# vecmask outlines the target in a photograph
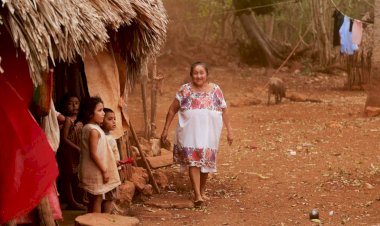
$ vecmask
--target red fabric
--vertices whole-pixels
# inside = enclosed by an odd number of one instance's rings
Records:
[[[36,206],[45,195],[54,182],[58,174],[57,166],[54,154],[49,144],[45,135],[30,113],[26,104],[16,91],[4,77],[0,75],[0,88],[1,92],[0,99],[0,116],[1,120],[0,133],[0,157],[1,161],[0,168],[0,224],[26,213]]]
[[[29,75],[29,70],[25,55],[21,50],[16,50],[13,42],[9,34],[4,26],[0,26],[0,57],[2,58],[1,65],[5,72],[0,75],[5,77],[17,91],[19,95],[23,98],[27,106],[31,103],[33,95],[33,84],[31,79]]]

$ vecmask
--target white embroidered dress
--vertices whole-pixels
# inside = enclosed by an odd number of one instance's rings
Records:
[[[220,136],[223,125],[222,110],[227,107],[223,94],[219,86],[215,84],[211,84],[213,87],[210,92],[193,92],[189,83],[182,86],[176,95],[176,99],[179,101],[180,109],[178,113],[179,119],[176,131],[176,137],[174,147],[174,162],[181,164],[182,167],[193,166],[200,167],[203,173],[216,172],[216,159]]]

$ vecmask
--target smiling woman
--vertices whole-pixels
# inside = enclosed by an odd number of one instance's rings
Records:
[[[206,64],[202,62],[195,62],[190,69],[190,74],[192,82],[182,85],[170,107],[167,115],[165,125],[161,136],[162,142],[166,141],[170,125],[176,113],[179,112],[179,119],[176,131],[176,138],[174,148],[174,161],[181,165],[182,170],[188,169],[195,197],[194,202],[196,207],[202,205],[203,202],[209,199],[205,193],[205,189],[208,173],[216,173],[216,159],[218,150],[220,134],[224,123],[227,129],[227,140],[231,146],[233,138],[227,111],[227,106],[222,92],[219,86],[213,83],[208,83],[208,68]]]

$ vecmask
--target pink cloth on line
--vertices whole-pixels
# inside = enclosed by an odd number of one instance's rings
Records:
[[[361,21],[355,20],[354,19],[352,30],[352,42],[355,44],[359,45],[361,42],[363,31],[363,25]]]

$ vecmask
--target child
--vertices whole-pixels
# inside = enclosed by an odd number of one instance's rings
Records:
[[[104,118],[102,125],[102,129],[103,129],[106,135],[107,141],[110,146],[115,159],[115,163],[118,167],[119,175],[122,181],[121,175],[122,175],[121,171],[122,167],[120,161],[120,154],[118,149],[116,140],[113,137],[110,133],[110,131],[114,130],[116,127],[116,118],[115,114],[112,110],[108,108],[104,108],[105,115]],[[118,198],[118,192],[117,187],[110,192],[107,193],[105,199],[112,202]],[[104,211],[110,214],[112,210],[112,206],[106,206]]]
[[[104,118],[102,125],[102,128],[106,135],[107,140],[111,148],[118,167],[119,172],[120,174],[121,167],[120,158],[120,154],[118,149],[116,140],[113,137],[110,133],[110,131],[114,130],[116,127],[116,118],[115,114],[112,110],[108,108],[104,108],[105,115]]]
[[[85,206],[76,201],[75,197],[75,193],[77,193],[77,196],[83,196],[83,191],[80,190],[78,186],[78,170],[80,151],[80,146],[81,132],[83,125],[77,118],[79,111],[80,102],[78,97],[74,95],[70,94],[66,94],[62,100],[62,112],[65,116],[65,120],[61,132],[61,144],[57,155],[59,167],[60,168],[61,190],[65,197],[70,209],[79,209],[84,210]],[[81,199],[84,197],[77,197],[77,199]]]
[[[104,117],[103,104],[102,100],[98,97],[91,97],[83,103],[83,107],[81,111],[81,118],[85,125],[82,131],[81,152],[79,168],[79,173],[80,185],[88,194],[89,201],[88,208],[88,212],[103,212],[108,211],[113,202],[105,199],[106,193],[114,189],[121,184],[114,156],[106,138],[105,134],[99,125],[103,122]]]

